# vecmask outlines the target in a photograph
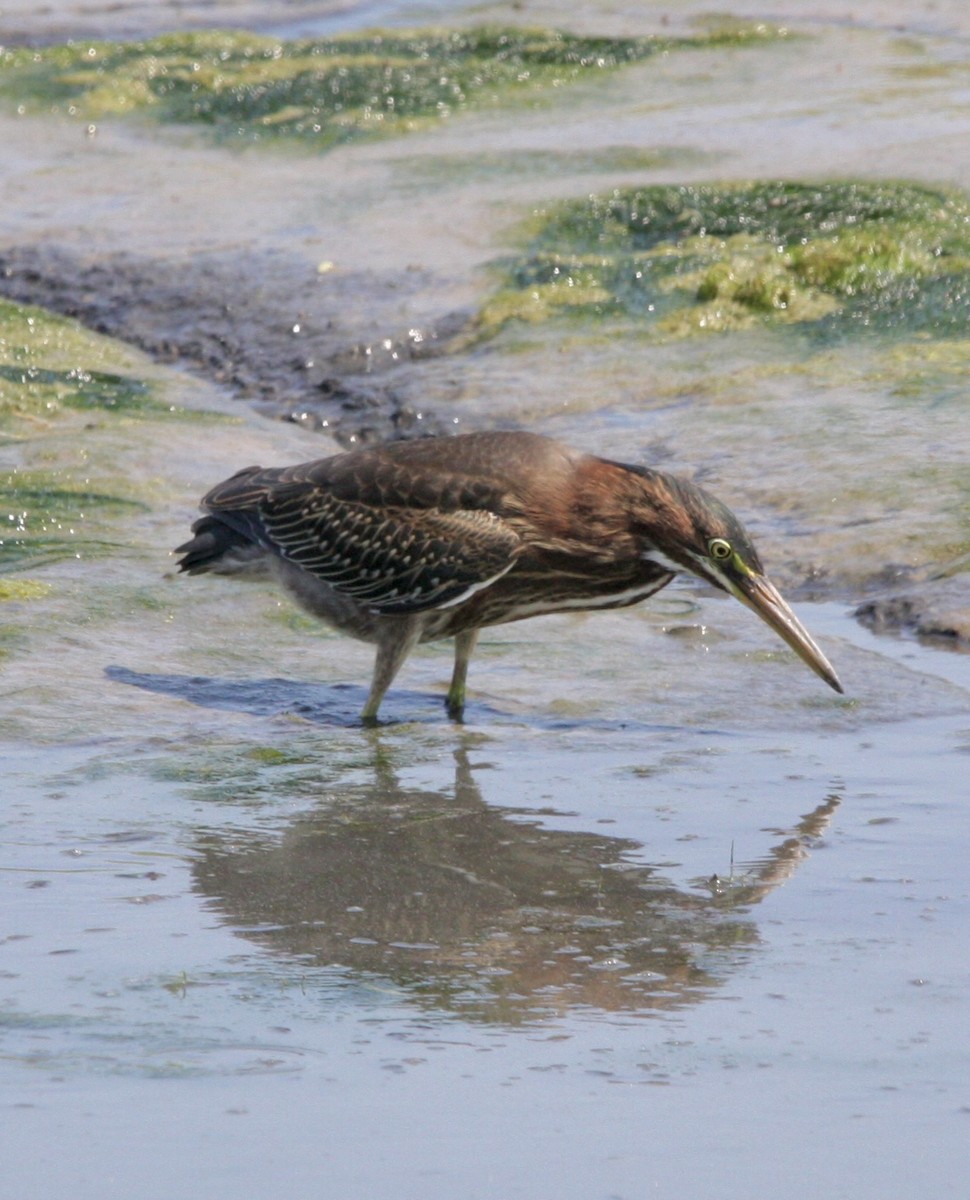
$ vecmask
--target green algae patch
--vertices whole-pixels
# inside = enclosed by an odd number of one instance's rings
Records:
[[[129,364],[122,350],[115,343],[91,333],[76,322],[37,308],[0,301],[0,432],[35,427],[39,421],[54,420],[65,411],[125,413],[131,415],[167,412],[167,407],[157,400],[149,384],[124,368]]]
[[[0,579],[0,603],[33,601],[45,597],[50,593],[51,587],[48,583],[26,579]]]
[[[19,470],[0,474],[0,572],[23,566],[107,553],[118,549],[117,545],[90,531],[99,528],[103,519],[146,509],[140,502],[66,483],[59,474]]]
[[[92,471],[86,433],[102,423],[142,422],[152,417],[173,421],[176,410],[158,400],[153,387],[136,373],[131,355],[122,347],[70,320],[38,308],[0,302],[0,574],[69,559],[105,556],[120,549],[113,532],[120,520],[148,510],[146,504],[120,493],[107,463]],[[37,599],[25,580],[3,581],[0,599]]]
[[[709,157],[702,152],[682,147],[666,147],[646,148],[629,145],[583,148],[567,151],[537,149],[470,152],[463,154],[423,155],[410,158],[395,157],[389,164],[400,184],[405,187],[455,187],[479,182],[563,177],[569,175],[633,172],[702,165]]]
[[[847,181],[817,184],[778,182],[720,185],[655,186],[611,192],[557,205],[531,221],[524,253],[498,265],[502,284],[480,314],[478,334],[489,337],[510,320],[543,321],[556,314],[598,317],[621,314],[666,339],[784,323],[833,341],[866,329],[935,338],[965,337],[970,320],[970,205],[963,195],[909,184]]]
[[[507,98],[557,95],[562,86],[675,50],[756,44],[785,36],[785,31],[758,24],[714,27],[682,38],[612,38],[576,36],[556,31],[489,27],[460,31],[398,31],[289,42],[247,34],[224,32],[169,35],[135,43],[82,42],[39,49],[7,49],[0,56],[0,92],[26,111],[57,111],[89,121],[141,112],[161,121],[207,126],[226,136],[255,140],[292,138],[322,149],[362,136],[403,132],[472,107],[504,102]]]

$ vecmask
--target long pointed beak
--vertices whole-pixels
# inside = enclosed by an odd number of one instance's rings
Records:
[[[731,590],[736,597],[760,616],[795,652],[798,656],[832,688],[842,694],[843,689],[833,668],[776,588],[762,575],[751,575],[730,582]]]

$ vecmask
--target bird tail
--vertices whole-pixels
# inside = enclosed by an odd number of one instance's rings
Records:
[[[209,572],[226,575],[242,574],[254,578],[262,578],[268,574],[268,558],[273,549],[264,534],[258,511],[259,502],[265,494],[268,483],[275,479],[278,471],[263,471],[259,466],[251,466],[241,470],[211,490],[202,500],[204,515],[192,525],[193,537],[173,552],[182,556],[178,564],[179,572],[195,575]]]
[[[265,575],[265,569],[259,569],[267,557],[267,546],[262,542],[245,513],[219,513],[202,516],[192,527],[193,537],[173,552],[182,556],[177,564],[180,572],[195,575],[209,572],[226,575],[246,574],[252,576]]]

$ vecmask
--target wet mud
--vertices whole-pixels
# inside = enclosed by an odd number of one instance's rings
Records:
[[[876,633],[913,634],[929,644],[944,648],[970,648],[970,613],[967,606],[967,585],[962,579],[913,584],[901,590],[894,589],[886,597],[870,599],[855,609],[857,620]]]
[[[467,324],[467,313],[444,313],[437,323],[387,336],[382,310],[423,285],[428,281],[403,274],[392,280],[354,271],[333,273],[324,289],[305,263],[268,254],[212,255],[174,262],[125,255],[86,257],[67,247],[26,246],[0,250],[0,294],[77,319],[93,330],[135,345],[160,362],[181,365],[256,405],[264,414],[329,431],[345,447],[396,438],[439,435],[454,429],[448,415],[417,408],[396,391],[394,369],[403,363],[439,354]],[[371,317],[354,321],[364,298]]]

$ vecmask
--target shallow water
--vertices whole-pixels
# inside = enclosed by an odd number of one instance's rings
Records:
[[[884,684],[919,693],[927,716],[899,721],[833,720],[830,703],[800,712],[795,733],[752,695],[749,711],[713,726],[659,724],[636,677],[621,677],[630,705],[601,703],[598,715],[557,712],[552,697],[574,677],[535,678],[528,715],[498,697],[477,700],[463,730],[443,723],[423,690],[397,696],[420,720],[368,733],[347,726],[361,690],[147,671],[109,669],[99,704],[132,706],[106,737],[6,753],[4,1016],[7,1179],[37,1179],[36,1144],[56,1129],[60,1152],[43,1171],[47,1187],[86,1196],[228,1194],[257,1185],[271,1194],[321,1185],[345,1196],[563,1195],[744,1194],[788,1171],[791,1196],[944,1194],[966,1171],[966,819],[968,661],[909,646],[896,666],[840,612],[809,612],[842,660],[851,649]],[[492,671],[523,669],[509,646]],[[894,1149],[904,1130],[921,1147],[916,1156]]]
[[[64,386],[62,357],[130,382],[137,404],[72,405],[44,391],[0,437],[0,473],[11,488],[42,480],[114,499],[24,530],[16,570],[0,573],[0,770],[4,800],[0,948],[0,1159],[10,1194],[59,1193],[85,1198],[322,1194],[351,1198],[748,1196],[758,1191],[801,1198],[959,1196],[968,1178],[970,656],[864,630],[850,610],[904,573],[918,581],[954,562],[965,546],[967,428],[960,358],[851,344],[824,353],[759,336],[670,347],[574,327],[515,331],[473,355],[407,363],[391,379],[401,394],[471,426],[523,423],[609,453],[693,470],[744,513],[772,570],[841,674],[847,696],[835,697],[744,609],[683,585],[630,612],[540,620],[488,631],[472,665],[465,725],[443,717],[451,648],[427,646],[406,665],[374,731],[358,727],[372,652],[312,627],[269,591],[168,573],[204,488],[245,463],[299,461],[333,447],[311,428],[266,421],[213,387],[103,343],[47,340],[44,384]],[[286,326],[293,265],[337,261],[343,347],[482,299],[487,264],[531,205],[629,179],[615,147],[668,148],[638,179],[856,172],[970,186],[964,6],[906,12],[882,3],[849,29],[819,13],[816,40],[745,59],[732,52],[631,72],[581,96],[556,125],[545,111],[471,115],[436,133],[346,149],[325,160],[234,152],[116,122],[86,140],[70,122],[6,117],[3,241],[88,251],[98,267],[136,251],[177,275],[198,259],[268,263],[265,310]],[[559,155],[582,143],[585,158],[520,180],[502,169],[502,152],[540,147]],[[618,6],[583,23],[634,33],[659,15]],[[944,601],[966,611],[965,575],[954,569]],[[772,88],[758,61],[788,73]]]
[[[804,604],[802,614],[841,670],[849,699],[834,698],[741,609],[682,588],[632,612],[537,621],[489,633],[474,664],[466,725],[447,723],[440,704],[450,665],[445,647],[417,653],[389,697],[381,729],[357,727],[370,651],[308,628],[266,591],[160,575],[213,458],[300,457],[312,435],[258,421],[152,414],[89,428],[85,469],[154,482],[156,505],[127,523],[127,557],[68,561],[31,570],[51,591],[5,611],[21,640],[5,666],[2,1014],[5,1177],[18,1192],[32,1185],[92,1197],[274,1194],[318,1190],[341,1196],[536,1196],[745,1195],[785,1177],[790,1196],[944,1194],[966,1173],[967,819],[970,658],[866,633],[839,604]],[[224,408],[198,386],[168,380],[173,399]],[[56,1135],[59,1150],[38,1169],[38,1148]]]

